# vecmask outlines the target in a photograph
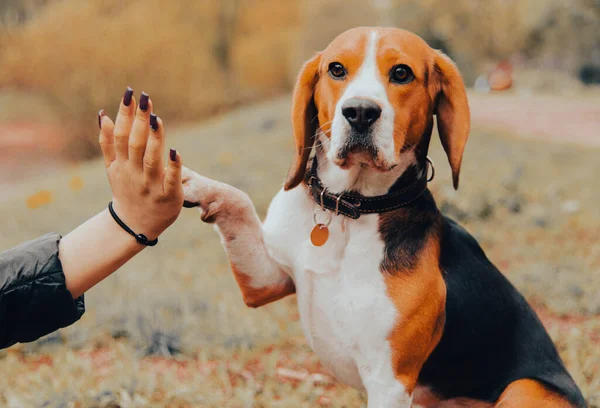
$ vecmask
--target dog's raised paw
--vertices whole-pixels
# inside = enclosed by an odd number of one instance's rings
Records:
[[[199,207],[200,204],[197,202],[195,202],[184,200],[183,205],[184,208],[192,208]]]

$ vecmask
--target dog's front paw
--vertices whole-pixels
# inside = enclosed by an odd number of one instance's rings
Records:
[[[195,202],[191,202],[191,201],[184,200],[183,205],[184,208],[194,208],[199,206],[199,203]]]
[[[183,166],[182,173],[182,180],[184,195],[184,200],[183,207],[188,208],[199,207],[203,221],[207,210],[212,207],[215,201],[218,201],[219,191],[222,190],[221,183],[203,176]]]
[[[195,179],[196,177],[200,178],[200,176],[196,173],[184,166],[183,165],[182,172],[182,182],[184,193],[184,197],[183,208],[190,208],[199,207],[201,199],[200,194],[198,183]]]
[[[201,214],[201,218],[204,222],[211,223],[216,222],[218,216],[225,214],[243,214],[246,209],[253,208],[252,203],[248,196],[241,191],[229,185],[202,176],[192,171],[187,168],[183,167],[182,174],[182,181],[184,193],[184,202],[183,206],[187,208],[199,207]]]

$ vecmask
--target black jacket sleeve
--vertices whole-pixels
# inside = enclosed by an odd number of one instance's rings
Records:
[[[62,236],[52,233],[18,246],[0,254],[0,348],[8,347],[17,342],[29,342],[75,322],[82,316],[85,310],[83,296],[74,300],[66,286],[65,278],[58,255],[58,244]]]

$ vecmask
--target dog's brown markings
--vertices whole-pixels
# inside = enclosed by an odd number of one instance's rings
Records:
[[[292,294],[296,292],[295,285],[292,279],[286,276],[276,283],[272,283],[268,285],[260,287],[256,287],[252,285],[252,278],[247,274],[230,259],[230,266],[240,290],[245,304],[250,307],[256,308],[275,301]],[[247,230],[238,229],[236,232],[230,230],[222,231],[225,247],[230,253],[229,249],[240,234],[251,234],[250,242],[254,241],[259,245],[264,245],[262,238],[260,227],[257,225],[255,229]],[[229,214],[237,212],[227,212],[228,222],[235,225],[248,227],[249,222],[246,217]],[[211,213],[211,222],[213,222],[220,211],[216,210]],[[243,239],[248,240],[248,236]]]
[[[335,111],[335,107],[347,86],[357,74],[364,59],[368,38],[369,29],[357,29],[360,33],[355,32],[338,37],[323,51],[317,54],[303,65],[294,90],[292,109],[292,122],[296,151],[293,163],[289,170],[284,186],[285,191],[291,189],[298,185],[303,179],[315,133],[320,126],[326,136],[330,137],[331,124]],[[343,80],[336,80],[328,74],[329,63],[339,62],[347,69],[347,77]]]
[[[377,58],[380,80],[386,89],[387,97],[394,110],[394,141],[397,159],[403,146],[416,146],[426,129],[428,117],[432,117],[432,104],[427,88],[424,84],[428,79],[428,67],[435,52],[419,37],[412,33],[400,30],[384,29],[379,32],[380,37],[378,45]],[[402,64],[406,65],[413,71],[414,79],[406,84],[397,84],[390,81],[390,72],[393,67]]]
[[[522,379],[509,384],[500,397],[494,408],[535,408],[539,407],[550,408],[570,408],[574,407],[564,397],[550,390],[537,381],[530,379]]]
[[[428,390],[419,390],[415,394],[413,403],[428,408],[542,408],[573,408],[573,405],[568,402],[563,396],[549,390],[537,381],[529,379],[522,379],[509,384],[496,402],[492,403],[468,398],[455,398],[448,400],[441,400],[432,392]]]
[[[439,134],[451,166],[455,188],[457,187],[462,156],[469,132],[470,116],[466,94],[462,77],[453,62],[443,54],[431,48],[418,36],[407,31],[396,29],[377,29],[377,61],[380,78],[386,90],[389,101],[394,108],[394,139],[397,156],[405,146],[416,146],[425,132],[431,127],[433,114],[437,114]],[[296,153],[283,189],[288,190],[298,185],[303,179],[315,133],[320,124],[328,137],[336,105],[347,86],[357,74],[364,60],[372,28],[359,27],[346,32],[339,36],[324,50],[305,63],[297,81],[293,97],[292,119],[296,149]],[[415,80],[407,84],[400,85],[389,82],[389,73],[393,65],[408,64],[415,76]],[[330,62],[339,62],[345,66],[347,73],[345,80],[336,80],[327,73]]]
[[[467,398],[456,398],[449,400],[441,400],[435,393],[428,389],[418,388],[413,395],[413,405],[426,408],[493,408],[494,404],[478,400]]]
[[[446,294],[446,287],[439,266],[439,241],[437,236],[431,234],[420,253],[418,263],[414,269],[406,271],[383,272],[388,294],[398,311],[398,320],[388,339],[392,350],[392,362],[396,377],[405,386],[408,393],[412,393],[415,387],[419,373],[423,364],[440,340],[444,325],[444,309]]]
[[[235,266],[233,262],[229,262],[235,278],[240,288],[244,302],[248,306],[254,308],[260,307],[269,303],[276,301],[296,292],[295,286],[292,280],[283,280],[278,284],[258,288],[251,286],[251,277],[242,272]]]
[[[321,60],[321,54],[319,53],[305,63],[297,80],[294,91],[292,109],[292,123],[296,152],[284,184],[284,190],[288,190],[293,188],[299,184],[303,178],[316,131],[318,127],[317,112],[314,102],[314,88],[319,78],[319,67]]]
[[[459,71],[452,61],[443,54],[431,48],[419,36],[403,30],[385,29],[380,31],[381,38],[378,50],[378,62],[381,78],[386,87],[387,96],[395,111],[394,122],[394,142],[397,149],[395,154],[399,155],[403,146],[417,146],[423,134],[430,129],[433,114],[437,115],[439,133],[453,172],[454,186],[458,187],[458,176],[464,148],[469,132],[470,114],[463,81]],[[394,84],[389,81],[389,72],[397,64],[404,64],[410,67],[414,75],[414,80],[406,84]]]
[[[436,51],[436,56],[432,62],[433,66],[429,83],[429,91],[431,100],[436,102],[435,111],[437,118],[438,131],[443,146],[448,158],[452,172],[454,188],[458,188],[460,170],[464,149],[467,141],[470,128],[470,112],[463,79],[455,64],[444,54]]]
[[[367,49],[369,31],[365,31],[355,36],[343,36],[335,40],[321,53],[320,79],[316,85],[314,91],[314,98],[316,107],[318,111],[318,118],[323,130],[328,138],[331,136],[330,130],[335,111],[336,106],[348,85],[355,79],[363,63]],[[346,76],[344,80],[338,80],[331,77],[328,73],[329,63],[336,62],[343,64],[347,72]]]

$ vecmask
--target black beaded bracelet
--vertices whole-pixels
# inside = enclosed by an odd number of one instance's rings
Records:
[[[125,231],[134,237],[138,243],[148,246],[155,246],[158,242],[158,237],[153,240],[149,240],[144,234],[137,234],[132,230],[118,217],[113,208],[113,204],[111,200],[108,205],[109,212],[118,225],[122,227]]]

